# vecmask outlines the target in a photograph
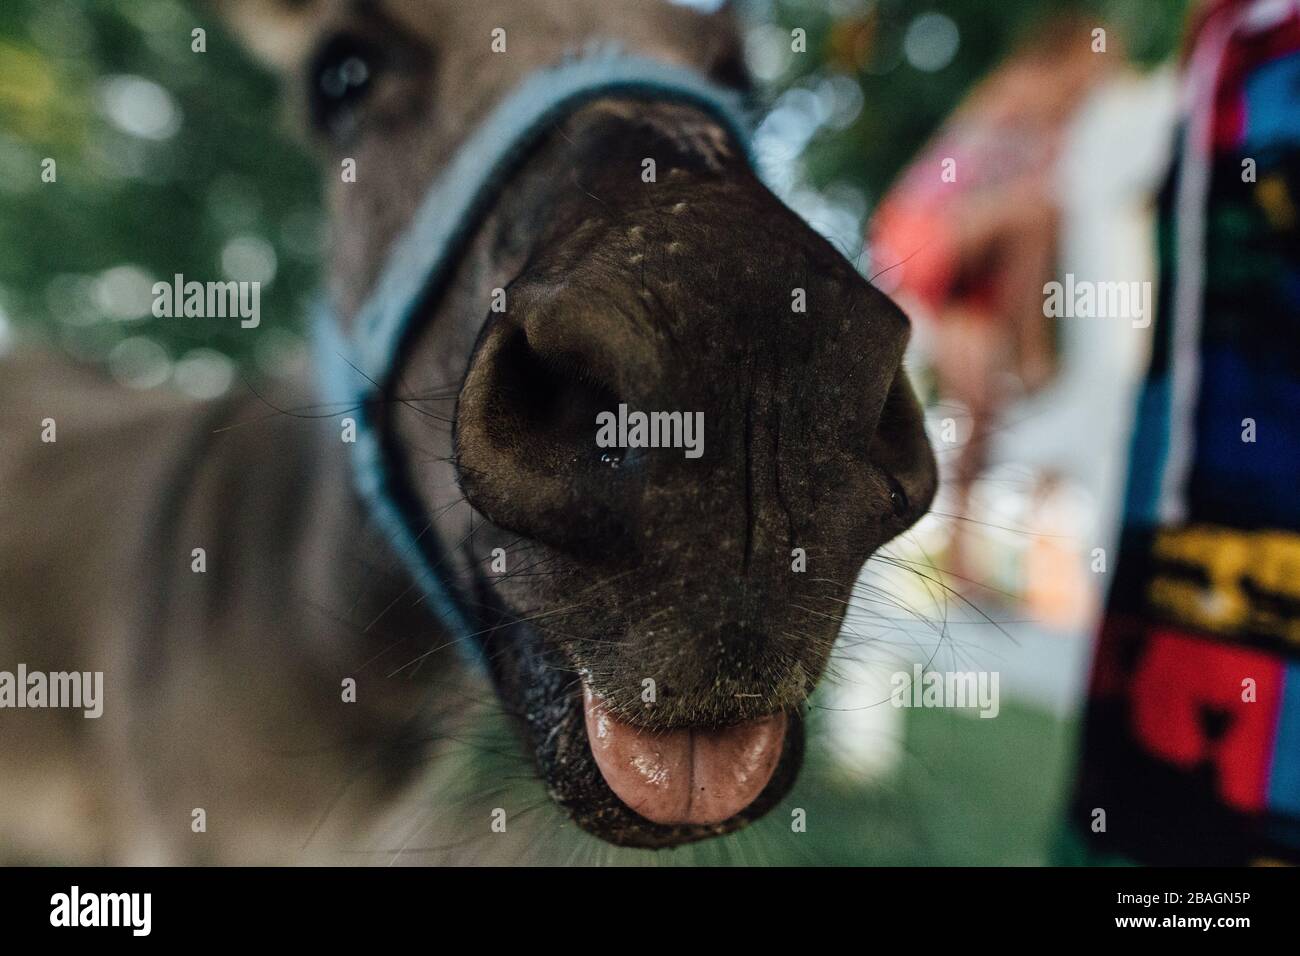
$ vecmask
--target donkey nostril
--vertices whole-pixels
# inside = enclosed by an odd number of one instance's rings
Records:
[[[541,456],[539,462],[559,466],[561,460],[580,463],[590,453],[594,459],[597,415],[602,411],[617,406],[618,400],[612,391],[592,375],[580,356],[569,354],[542,354],[533,347],[523,329],[513,329],[496,356],[490,376],[488,412],[495,425],[490,429],[495,437],[510,445],[525,445],[528,454]],[[599,462],[610,467],[621,465],[621,455],[602,455]]]
[[[535,341],[525,327],[505,317],[486,332],[471,361],[457,410],[456,437],[461,487],[467,501],[498,526],[574,554],[605,554],[611,541],[626,540],[635,515],[638,482],[625,474],[629,460],[621,449],[598,445],[598,415],[619,407],[620,399],[601,373],[601,363],[615,360],[594,346],[584,349],[582,339]]]

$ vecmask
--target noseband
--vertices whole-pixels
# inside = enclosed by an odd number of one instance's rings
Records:
[[[693,70],[621,54],[605,53],[572,59],[530,74],[488,114],[431,185],[405,232],[394,242],[373,292],[359,311],[349,333],[329,306],[319,307],[313,327],[316,357],[324,406],[352,416],[356,425],[352,456],[354,484],[361,500],[448,633],[447,638],[473,659],[480,654],[477,632],[460,599],[438,541],[400,464],[400,455],[382,435],[376,414],[393,384],[404,348],[419,329],[424,307],[437,299],[449,280],[460,253],[490,209],[502,186],[525,160],[530,149],[559,122],[593,100],[610,97],[686,104],[704,111],[721,124],[749,153],[749,126],[736,93],[718,87]]]

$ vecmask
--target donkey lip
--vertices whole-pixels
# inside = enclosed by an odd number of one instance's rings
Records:
[[[632,811],[652,823],[667,825],[713,825],[729,820],[749,807],[767,787],[780,761],[785,744],[787,721],[782,713],[722,728],[684,728],[655,732],[622,721],[584,684],[584,713],[588,740],[597,766],[608,787]]]
[[[788,793],[798,775],[805,746],[803,723],[798,710],[787,710],[774,752],[775,767],[761,793],[728,819],[708,824],[667,824],[655,822],[637,813],[614,791],[598,761],[591,741],[596,731],[586,723],[585,678],[573,679],[583,668],[529,624],[519,623],[489,633],[484,652],[501,694],[517,708],[527,742],[548,792],[559,808],[582,829],[604,841],[619,846],[652,849],[675,847],[732,833],[762,818]]]

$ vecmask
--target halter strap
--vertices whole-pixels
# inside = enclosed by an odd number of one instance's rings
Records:
[[[386,448],[372,413],[395,376],[401,351],[414,331],[421,306],[442,291],[464,243],[472,236],[505,180],[513,173],[531,147],[561,119],[596,99],[611,97],[684,103],[703,110],[724,126],[753,164],[748,124],[738,95],[713,84],[695,70],[613,52],[604,52],[571,59],[530,74],[489,113],[431,185],[405,232],[393,244],[374,290],[359,312],[349,335],[332,309],[322,303],[315,312],[313,335],[321,393],[328,406],[347,410],[356,420],[356,437],[352,453],[355,488],[373,518],[457,646],[477,661],[480,648],[471,622],[455,592],[439,543],[394,457],[394,450]]]

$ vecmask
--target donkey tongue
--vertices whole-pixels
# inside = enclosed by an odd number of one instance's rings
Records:
[[[651,822],[662,824],[715,824],[731,818],[753,802],[770,780],[782,753],[787,718],[782,714],[720,729],[683,729],[656,732],[640,728],[615,718],[584,684],[584,706],[587,734],[595,761],[609,787],[630,809]]]

